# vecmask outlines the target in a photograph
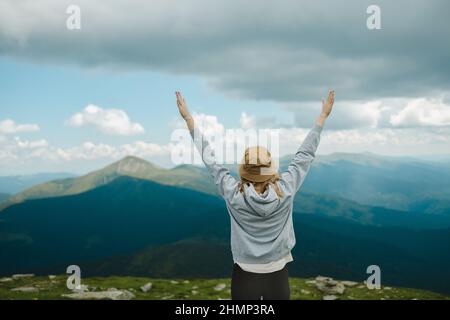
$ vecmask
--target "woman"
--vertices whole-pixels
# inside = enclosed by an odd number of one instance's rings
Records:
[[[315,153],[319,143],[321,131],[325,121],[331,112],[334,101],[334,91],[330,91],[326,100],[322,102],[322,112],[295,155],[287,170],[279,175],[272,161],[270,152],[265,148],[260,146],[247,149],[239,168],[240,182],[231,176],[229,170],[216,163],[212,150],[195,123],[180,92],[176,92],[177,102],[180,114],[185,120],[195,144],[200,153],[205,164],[212,176],[220,194],[224,198],[231,220],[231,246],[234,263],[232,277],[231,294],[233,300],[250,299],[290,299],[287,263],[294,260],[290,253],[296,242],[292,221],[293,199],[303,182],[315,157]]]

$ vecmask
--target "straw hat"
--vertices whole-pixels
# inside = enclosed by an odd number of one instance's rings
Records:
[[[270,152],[264,147],[260,146],[250,147],[246,149],[242,162],[239,168],[239,173],[241,177],[249,181],[256,182],[263,182],[268,180],[274,177],[278,173],[277,167],[275,163],[272,159]]]

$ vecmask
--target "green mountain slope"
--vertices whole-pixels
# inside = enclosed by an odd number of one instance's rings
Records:
[[[128,156],[101,169],[79,177],[54,180],[46,183],[35,185],[11,197],[6,201],[0,204],[0,211],[14,204],[18,203],[31,199],[36,199],[78,194],[106,184],[118,177],[123,176],[131,177],[158,182],[169,185],[190,187],[190,188],[206,192],[211,192],[211,183],[206,175],[206,172],[193,166],[182,166],[169,170],[157,166],[145,160],[132,156]]]

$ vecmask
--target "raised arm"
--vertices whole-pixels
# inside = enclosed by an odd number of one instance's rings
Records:
[[[193,118],[188,110],[186,103],[180,92],[176,91],[177,105],[180,113],[186,123],[196,147],[200,153],[202,159],[213,178],[218,188],[219,194],[226,199],[232,196],[232,195],[237,189],[238,182],[230,174],[229,170],[226,168],[217,164],[213,150],[208,142],[203,135],[200,129],[196,126]]]
[[[334,102],[334,91],[330,91],[326,100],[322,100],[322,111],[315,123],[295,155],[287,170],[281,174],[281,178],[285,182],[292,193],[296,193],[302,184],[306,176],[315,157],[315,154],[320,141],[320,135],[325,122],[332,110]]]

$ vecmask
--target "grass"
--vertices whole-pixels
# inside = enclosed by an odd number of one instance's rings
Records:
[[[110,288],[125,289],[133,293],[138,300],[162,300],[166,299],[177,300],[190,299],[194,300],[214,299],[230,299],[230,279],[179,279],[173,280],[136,277],[113,277],[97,277],[82,279],[82,284],[89,286],[90,291],[102,291]],[[61,275],[51,280],[47,277],[37,277],[18,279],[6,282],[0,282],[0,299],[32,299],[36,300],[47,299],[65,299],[62,294],[72,293],[66,286],[67,276]],[[347,287],[344,294],[338,296],[340,300],[388,300],[392,299],[401,300],[422,299],[429,300],[441,299],[450,300],[449,296],[422,290],[393,287],[384,287],[379,290],[369,290],[362,283],[352,287]],[[291,300],[322,300],[323,294],[309,281],[315,279],[290,278],[291,294]],[[11,289],[23,286],[39,288],[39,292],[31,293],[12,291]],[[146,293],[141,291],[140,287],[149,282],[153,284],[152,289]],[[217,291],[213,288],[218,284],[226,284],[225,290]]]

